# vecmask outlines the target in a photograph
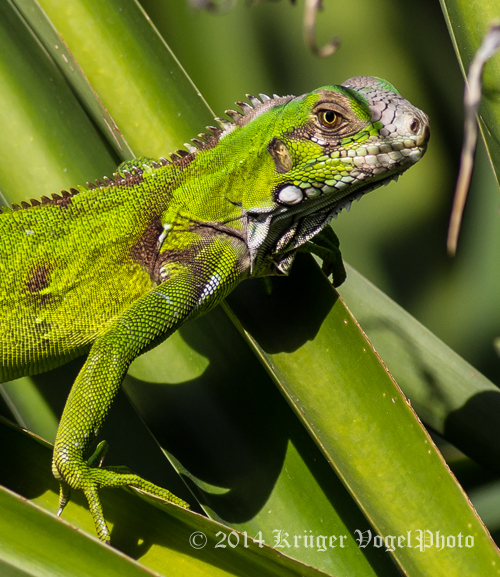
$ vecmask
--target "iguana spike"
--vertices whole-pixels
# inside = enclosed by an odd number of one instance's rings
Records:
[[[170,162],[173,163],[178,162],[180,158],[177,154],[170,152],[168,154],[170,158]]]
[[[234,124],[226,119],[218,117],[215,117],[214,120],[219,124],[223,131],[226,130],[230,129],[234,127]]]
[[[87,188],[90,190],[96,189],[97,188],[95,184],[92,183],[87,181],[86,184]]]
[[[130,173],[128,170],[123,170],[123,172],[125,179],[128,179],[132,177],[131,171]]]
[[[132,168],[135,174],[136,175],[141,176],[143,174],[143,170],[140,168],[134,165],[133,166]]]
[[[167,165],[171,164],[169,160],[168,160],[164,157],[160,157],[159,159],[161,163],[163,166],[167,166]]]
[[[55,193],[52,193],[51,196],[53,200],[57,201],[62,199],[63,198],[59,195]]]
[[[210,125],[205,128],[216,137],[220,136],[221,132],[222,132],[221,129]]]
[[[240,112],[230,109],[226,110],[225,109],[225,114],[227,114],[233,121],[233,122],[237,123],[243,116]]]
[[[71,193],[65,190],[61,190],[62,198],[70,198],[72,196]]]
[[[109,187],[110,186],[115,186],[116,184],[116,182],[112,179],[106,176],[104,176],[103,179]]]
[[[209,134],[205,133],[199,134],[200,140],[201,138],[203,142],[203,146],[199,148],[207,149],[211,148],[215,146],[216,146],[219,141],[219,137],[222,132],[220,129],[215,129],[218,131],[217,135]]]
[[[121,183],[125,182],[125,178],[120,174],[115,172],[114,174],[113,172],[113,176],[115,180],[115,182],[118,184],[123,184]]]
[[[253,111],[254,109],[251,105],[245,102],[239,101],[236,102],[236,103],[242,111],[244,115],[246,115]]]
[[[161,167],[161,164],[153,160],[152,159],[151,163],[153,167],[153,168],[157,169]]]
[[[72,196],[74,196],[80,192],[78,190],[74,188],[70,188],[71,197]]]
[[[198,148],[195,146],[189,143],[184,143],[184,145],[189,153],[193,153],[198,151]],[[196,139],[192,139],[193,143],[195,140]]]
[[[178,149],[177,151],[176,149],[176,154],[182,158],[183,158],[189,155],[189,151],[188,153],[187,151],[182,149]]]
[[[14,203],[10,206],[12,206],[12,210],[15,211],[16,211],[20,210],[20,206],[17,204]]]
[[[98,179],[95,180],[95,181],[98,187],[101,188],[105,187],[105,183]]]
[[[246,96],[250,101],[253,106],[256,107],[262,104],[262,102],[255,96],[251,94],[246,94]]]
[[[31,207],[30,203],[26,202],[27,201],[22,201],[21,203],[21,207],[24,209],[31,208]]]
[[[261,97],[262,102],[265,102],[271,100],[271,96],[270,98],[267,94],[261,93],[259,93],[260,99]]]
[[[31,198],[30,201],[32,206],[37,206],[41,204],[39,200]]]
[[[43,195],[42,195],[40,200],[42,205],[52,202],[51,201],[47,196]]]
[[[203,140],[199,138],[194,138],[190,140],[200,149],[204,149],[206,146],[206,142]],[[204,135],[200,135],[198,136],[202,136]]]

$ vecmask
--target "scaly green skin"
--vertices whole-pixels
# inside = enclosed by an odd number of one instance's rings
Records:
[[[227,111],[234,122],[217,119],[223,129],[208,128],[213,133],[169,162],[142,158],[120,166],[114,179],[47,199],[0,213],[0,381],[49,370],[89,351],[89,355],[73,386],[62,417],[54,449],[53,472],[61,483],[61,511],[72,488],[85,491],[100,539],[109,542],[109,534],[97,495],[100,487],[131,485],[185,506],[179,498],[120,467],[99,467],[107,447],[102,443],[87,461],[84,457],[94,441],[131,361],[168,337],[186,320],[199,316],[218,304],[238,283],[248,277],[287,273],[299,247],[325,255],[337,249],[335,237],[324,235],[314,248],[311,241],[343,207],[350,208],[350,201],[396,176],[421,158],[429,138],[428,117],[403,99],[391,85],[376,78],[358,77],[338,86],[328,86],[300,97],[250,98],[253,106],[241,104],[244,114]]]

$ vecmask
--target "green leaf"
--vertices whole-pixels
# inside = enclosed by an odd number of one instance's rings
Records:
[[[480,46],[490,24],[500,18],[500,12],[498,4],[495,0],[440,0],[447,24],[463,74],[466,75],[470,63],[475,53]],[[500,101],[498,97],[498,88],[500,80],[500,53],[496,53],[485,65],[483,76],[483,97],[480,109],[480,123],[483,135],[497,179],[498,184],[500,180]]]
[[[166,450],[208,515],[238,530],[254,535],[261,531],[266,543],[277,546],[284,553],[335,575],[396,575],[397,571],[386,553],[372,548],[359,550],[354,530],[367,531],[370,527],[342,484],[285,402],[220,306],[203,317],[183,326],[176,336],[134,362],[124,383],[125,390],[159,442]],[[344,536],[345,548],[331,540],[335,548],[327,546],[325,551],[315,542],[319,536]],[[304,546],[302,539],[313,535],[314,547]],[[182,347],[191,346],[191,355],[181,355]],[[193,372],[193,355],[199,370]],[[190,376],[183,384],[178,384],[184,376]],[[177,361],[172,371],[170,359]],[[295,534],[300,541],[294,543]]]
[[[338,290],[342,296],[391,372],[411,402],[412,406],[423,421],[475,460],[498,472],[500,456],[497,440],[499,432],[498,417],[500,410],[500,392],[497,387],[458,355],[426,328],[353,269],[348,267],[348,281]]]
[[[403,395],[382,364],[354,319],[316,266],[305,259],[295,263],[290,282],[275,280],[272,298],[258,298],[248,289],[229,296],[229,303],[261,358],[290,404],[378,533],[384,537],[417,534],[420,528],[432,535],[472,535],[475,547],[466,550],[428,548],[424,556],[416,547],[396,547],[393,554],[404,571],[446,576],[462,570],[467,574],[486,573],[499,561],[498,551],[493,545],[489,535],[428,435]],[[297,301],[302,303],[290,316],[289,311]]]
[[[78,71],[69,70],[62,51],[53,47],[53,32],[45,26],[38,24],[39,15],[34,0],[15,0],[16,4],[39,35],[70,83],[86,103],[90,112],[101,126],[105,137],[113,143],[114,138],[95,103],[96,95],[114,122],[113,131],[118,129],[136,156],[144,155],[158,157],[197,134],[202,126],[213,119],[208,107],[164,41],[154,28],[138,2],[130,1],[125,2],[89,0],[62,4],[59,0],[45,0],[38,2],[58,32],[60,38],[84,73],[91,87],[91,92],[82,84]],[[127,151],[120,151],[121,159],[129,158]]]
[[[261,547],[245,536],[228,531],[225,527],[196,514],[150,497],[142,498],[134,492],[121,490],[103,493],[103,502],[113,526],[114,542],[118,548],[127,552],[128,556],[75,529],[79,527],[93,534],[94,528],[83,498],[77,495],[65,508],[64,521],[54,516],[58,506],[58,485],[50,472],[51,448],[43,441],[22,431],[0,419],[0,455],[2,462],[9,462],[9,467],[0,470],[0,483],[29,499],[25,500],[0,487],[0,543],[0,566],[3,575],[17,575],[23,572],[39,575],[150,575],[159,573],[170,576],[182,575],[217,576],[247,575],[319,577],[322,573],[291,560],[267,546]],[[142,565],[132,560],[140,556]],[[197,549],[192,544],[205,545]]]
[[[0,48],[1,52],[0,81],[2,89],[0,93],[0,147],[2,154],[0,177],[0,190],[13,202],[46,195],[100,176],[116,164],[116,158],[110,154],[94,125],[80,105],[59,71],[18,16],[9,2],[3,2],[0,7]]]

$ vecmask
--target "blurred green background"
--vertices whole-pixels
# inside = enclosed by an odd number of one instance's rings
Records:
[[[218,14],[195,10],[186,0],[141,0],[145,9],[217,116],[249,93],[299,94],[325,84],[340,83],[355,75],[372,75],[386,78],[410,101],[424,110],[431,117],[432,139],[425,159],[395,184],[379,189],[354,206],[349,215],[344,212],[334,224],[345,259],[411,313],[461,355],[496,383],[500,383],[499,360],[493,346],[493,339],[500,334],[499,266],[500,232],[498,225],[499,191],[482,143],[477,154],[475,171],[456,259],[447,258],[445,244],[450,208],[459,163],[463,116],[463,80],[439,3],[434,0],[403,2],[396,0],[359,0],[355,2],[326,1],[317,21],[317,41],[320,46],[335,36],[341,38],[341,47],[332,57],[320,60],[304,45],[302,28],[303,2],[236,2],[233,10]]]

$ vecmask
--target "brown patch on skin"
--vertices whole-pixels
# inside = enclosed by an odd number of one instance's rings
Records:
[[[31,294],[37,294],[41,291],[49,286],[50,282],[50,268],[46,265],[40,265],[32,271],[31,275],[28,279],[26,283],[26,290]]]
[[[154,265],[153,277],[152,278],[155,282],[160,283],[167,279],[162,278],[162,268],[170,263],[183,264],[190,264],[195,258],[202,248],[201,243],[198,243],[184,250],[175,250],[169,249],[160,253]]]
[[[268,150],[273,158],[276,168],[277,172],[283,174],[291,170],[292,166],[292,159],[289,150],[283,142],[277,138],[273,138],[268,145]]]
[[[163,228],[159,217],[155,216],[150,222],[139,239],[130,249],[129,254],[133,261],[141,265],[148,273],[151,278],[154,278],[155,265],[158,254],[158,240],[163,231]]]
[[[132,174],[131,175],[116,181],[116,183],[114,184],[105,185],[105,187],[117,185],[120,186],[135,186],[135,185],[143,182],[144,178],[141,170],[140,173]]]
[[[199,261],[196,265],[196,259],[201,251],[211,244],[218,238],[224,237],[232,239],[234,246],[239,246],[244,257],[242,257],[242,262],[248,260],[248,250],[246,245],[244,233],[223,224],[214,222],[204,222],[203,224],[199,223],[193,223],[185,232],[194,232],[199,235],[199,239],[189,246],[183,249],[167,249],[160,252],[154,265],[154,274],[152,278],[156,282],[163,282],[167,279],[164,273],[165,266],[171,263],[200,266]]]
[[[162,283],[165,279],[161,271],[168,263],[187,264],[193,263],[200,252],[209,242],[214,231],[209,231],[208,236],[205,232],[204,228],[195,224],[188,227],[185,232],[190,233],[195,232],[200,234],[200,238],[192,244],[182,249],[173,249],[167,248],[158,253],[154,263],[151,277],[154,282]]]
[[[49,203],[49,204],[65,207],[72,203],[71,198],[71,197],[67,196],[69,197],[62,197],[55,199],[57,198],[52,199]]]
[[[177,166],[178,166],[182,169],[188,166],[193,159],[194,159],[196,154],[198,154],[199,150],[195,152],[189,153],[189,154],[183,157],[179,157],[178,161],[175,157],[171,163]]]

